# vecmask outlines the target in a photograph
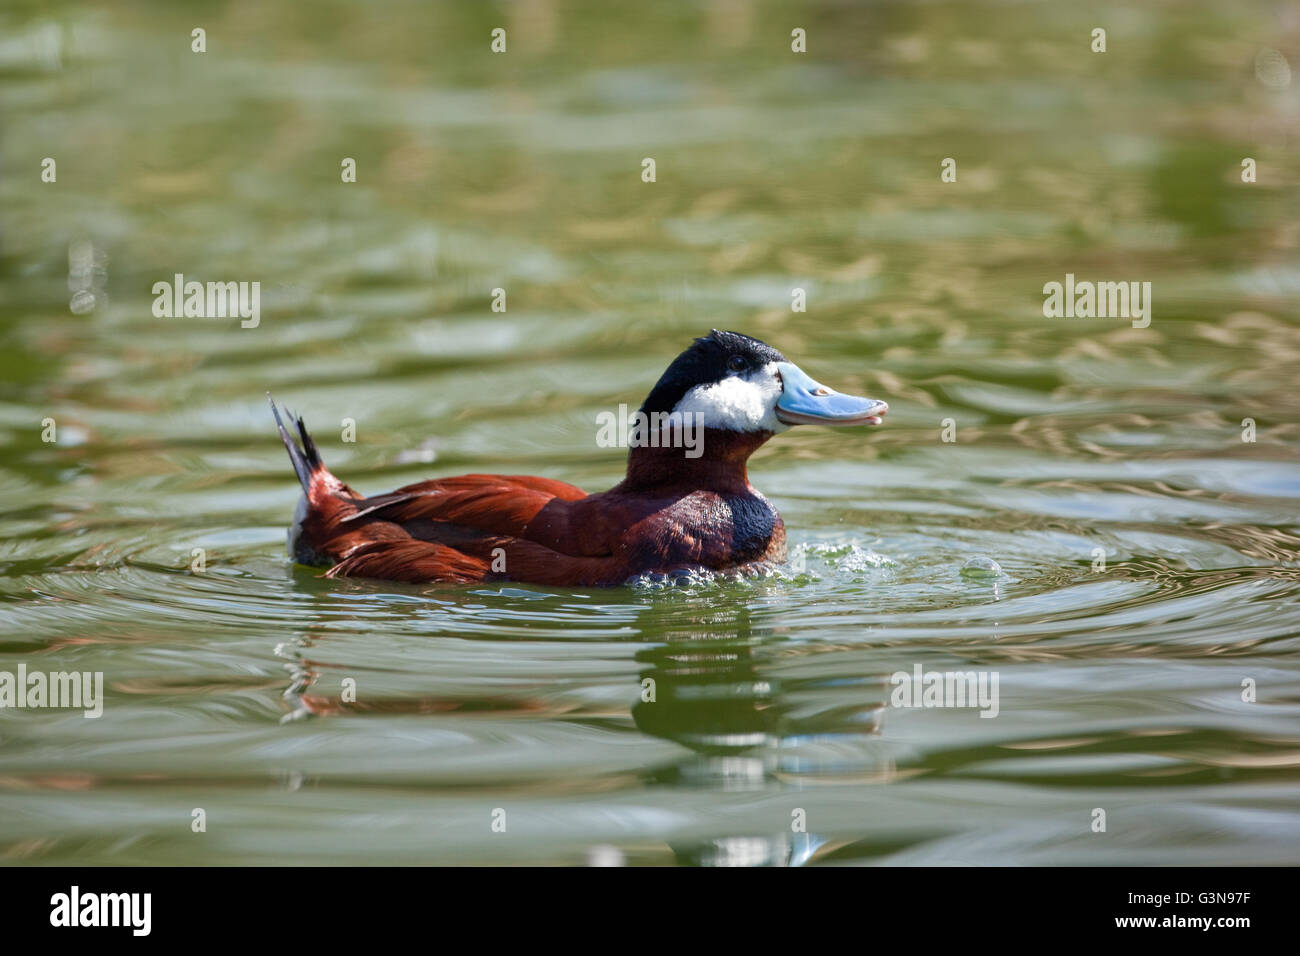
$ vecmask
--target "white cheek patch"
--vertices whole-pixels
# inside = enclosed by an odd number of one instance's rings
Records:
[[[775,406],[782,393],[782,385],[777,373],[775,363],[771,363],[745,377],[732,375],[719,382],[694,387],[678,402],[673,411],[692,414],[703,427],[743,432],[763,430],[778,433],[788,429],[776,417]]]

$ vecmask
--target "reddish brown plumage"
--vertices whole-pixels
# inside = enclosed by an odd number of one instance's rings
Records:
[[[879,423],[884,402],[841,395],[817,383],[769,345],[739,333],[716,331],[697,339],[668,366],[642,405],[624,480],[609,491],[589,496],[575,486],[542,478],[475,474],[424,482],[370,498],[355,493],[326,470],[301,418],[294,420],[302,447],[290,436],[273,401],[272,410],[305,496],[292,537],[291,552],[301,562],[328,566],[328,574],[415,582],[509,580],[563,586],[612,586],[648,572],[721,571],[771,563],[785,557],[785,530],[778,512],[747,482],[746,461],[776,430],[793,422]]]
[[[540,477],[473,474],[418,483],[372,498],[361,497],[327,471],[311,448],[308,456],[307,506],[292,550],[302,563],[331,566],[326,574],[413,582],[506,580],[565,586],[616,585],[641,573],[686,570],[722,570],[780,559],[784,554],[784,528],[778,513],[748,483],[745,468],[747,457],[771,435],[705,430],[702,456],[691,460],[679,449],[635,448],[629,456],[627,479],[610,491],[590,496],[573,485]]]

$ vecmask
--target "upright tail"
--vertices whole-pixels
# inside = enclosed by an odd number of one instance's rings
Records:
[[[290,435],[285,426],[278,407],[268,391],[267,396],[281,436],[296,474],[305,492],[310,492],[314,475],[325,468],[313,440],[307,430],[301,415],[296,418],[296,428],[302,443],[301,449]],[[285,414],[293,418],[286,408]]]

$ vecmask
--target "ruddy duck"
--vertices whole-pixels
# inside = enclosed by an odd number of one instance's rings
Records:
[[[774,435],[800,424],[879,425],[889,407],[883,401],[841,394],[821,385],[767,344],[739,333],[714,330],[696,341],[670,364],[641,407],[641,432],[633,438],[624,480],[608,491],[590,495],[571,484],[540,477],[475,474],[430,480],[368,498],[354,491],[326,469],[301,417],[295,420],[301,448],[289,434],[273,399],[272,411],[304,492],[290,533],[289,552],[299,563],[329,567],[326,575],[418,582],[518,581],[558,586],[613,586],[643,574],[759,568],[785,560],[785,525],[775,508],[748,483],[746,463],[752,453]],[[689,450],[673,440],[673,429],[694,423],[703,429]]]

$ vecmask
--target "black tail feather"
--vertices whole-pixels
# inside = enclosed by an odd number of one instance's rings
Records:
[[[302,443],[301,449],[287,430],[281,417],[280,410],[268,391],[267,396],[281,437],[288,452],[291,462],[304,491],[309,491],[313,475],[324,467],[322,460],[301,416],[294,417],[286,408],[285,413],[294,421]]]

